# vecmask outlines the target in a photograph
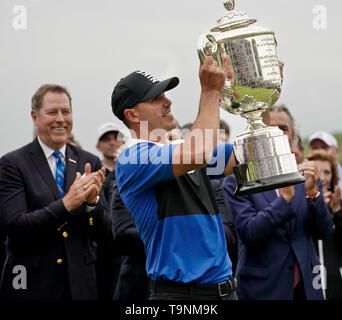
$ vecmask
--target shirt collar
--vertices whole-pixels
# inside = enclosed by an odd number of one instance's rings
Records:
[[[115,170],[113,168],[107,165],[102,161],[102,165],[104,168],[110,172],[113,172]]]
[[[148,142],[153,143],[160,146],[164,145],[160,143],[159,143],[146,140],[142,139],[138,139],[132,138],[128,140],[125,145],[125,148],[127,148],[139,143],[144,142]]]
[[[125,148],[130,147],[141,142],[148,142],[153,143],[160,146],[166,145],[162,143],[159,143],[151,141],[140,139],[131,138],[126,142],[124,146]],[[166,144],[173,144],[177,144],[184,143],[184,140],[182,139],[172,141],[168,140]]]
[[[45,156],[48,159],[51,155],[52,157],[53,152],[58,151],[52,149],[42,142],[38,135],[38,141],[43,151]],[[65,158],[66,145],[65,145],[59,150],[62,153],[62,157]]]
[[[118,156],[126,149],[136,144],[143,142],[148,142],[153,143],[159,146],[162,146],[166,144],[164,144],[155,142],[147,140],[142,139],[130,138],[126,143],[121,146],[118,151]],[[184,140],[182,139],[178,139],[180,140],[176,140],[172,141],[168,140],[168,144],[177,144],[184,143]]]

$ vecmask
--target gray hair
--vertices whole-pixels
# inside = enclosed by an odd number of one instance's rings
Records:
[[[294,141],[293,145],[295,145],[298,143],[299,131],[295,121],[292,115],[289,110],[286,106],[285,104],[278,104],[280,105],[275,105],[270,108],[270,112],[285,112],[287,115],[290,122],[290,125],[293,132]]]

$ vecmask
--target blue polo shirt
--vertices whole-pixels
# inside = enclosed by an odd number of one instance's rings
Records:
[[[231,262],[227,252],[225,236],[221,216],[218,210],[208,177],[218,178],[224,176],[224,170],[232,151],[232,145],[218,145],[214,152],[212,162],[205,168],[188,173],[180,177],[174,177],[172,166],[172,154],[176,144],[161,145],[146,141],[141,141],[127,148],[119,155],[116,167],[116,177],[119,191],[123,201],[130,212],[144,244],[146,256],[146,270],[150,280],[167,280],[186,283],[193,282],[200,284],[213,284],[222,282],[232,277]]]

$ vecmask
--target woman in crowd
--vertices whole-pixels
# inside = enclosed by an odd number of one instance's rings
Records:
[[[341,196],[341,191],[337,184],[339,179],[336,161],[333,156],[322,150],[314,150],[306,158],[307,160],[314,161],[318,166],[320,170],[320,176],[323,185],[324,199],[330,210],[334,224],[333,232],[330,235],[326,240],[320,240],[316,241],[316,244],[321,263],[326,267],[326,299],[330,300],[335,299],[342,299],[342,221]],[[325,273],[322,276],[322,283],[324,283]]]

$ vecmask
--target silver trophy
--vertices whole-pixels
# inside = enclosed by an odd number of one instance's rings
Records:
[[[296,184],[306,181],[298,171],[295,155],[291,153],[288,137],[277,127],[267,127],[262,120],[262,114],[277,101],[280,95],[282,82],[277,51],[277,43],[273,32],[259,26],[252,26],[257,20],[249,18],[247,14],[235,11],[235,0],[225,1],[224,5],[228,12],[217,21],[217,26],[211,29],[209,33],[201,36],[199,40],[198,51],[202,64],[206,57],[210,55],[222,66],[221,54],[224,53],[230,57],[235,73],[235,80],[234,85],[227,79],[220,98],[220,106],[226,111],[246,118],[248,123],[247,130],[237,137],[233,144],[237,166],[233,168],[237,183],[236,196],[240,196],[269,190]]]

